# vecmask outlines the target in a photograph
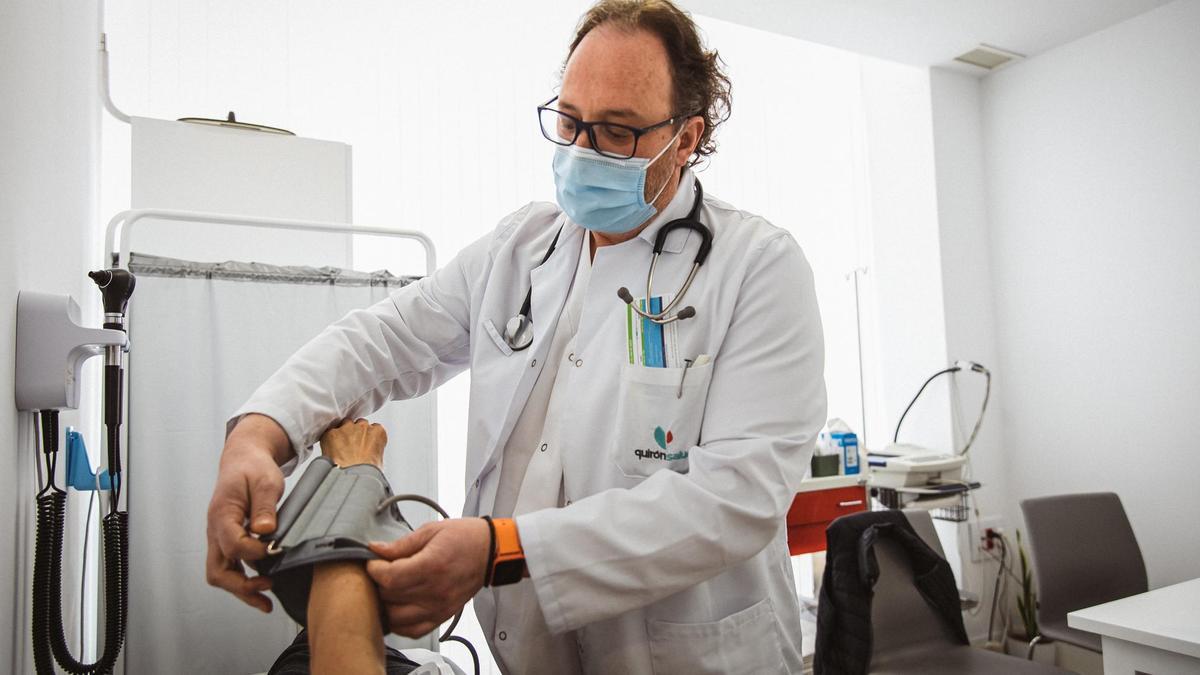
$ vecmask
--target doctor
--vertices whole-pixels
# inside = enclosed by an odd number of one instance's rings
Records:
[[[430,632],[472,598],[495,657],[507,673],[780,673],[801,671],[799,607],[788,558],[784,519],[825,418],[822,332],[810,268],[792,236],[763,219],[701,193],[690,166],[714,153],[713,129],[728,115],[729,91],[715,52],[706,51],[689,16],[665,0],[602,0],[584,16],[569,49],[559,94],[539,110],[543,133],[551,143],[558,204],[531,203],[515,211],[436,273],[332,325],[288,360],[232,418],[209,511],[208,581],[269,612],[268,580],[246,577],[240,562],[265,554],[252,533],[271,532],[283,478],[326,429],[345,419],[366,415],[389,400],[421,396],[468,367],[471,371],[465,517],[426,525],[404,540],[373,545],[382,559],[369,563],[394,632],[415,637]],[[641,309],[656,239],[664,225],[693,213],[711,232],[711,251],[671,315],[687,316],[656,329],[617,294],[623,287]],[[650,308],[667,306],[683,288],[703,239],[697,227],[669,230],[654,270]],[[531,343],[511,331],[510,319],[520,312],[529,318]],[[788,142],[786,117],[766,132]]]

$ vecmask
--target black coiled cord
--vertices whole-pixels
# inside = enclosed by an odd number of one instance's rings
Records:
[[[48,475],[46,484],[37,497],[37,524],[33,589],[33,646],[35,666],[38,675],[54,675],[54,661],[72,675],[112,674],[124,641],[127,615],[128,547],[128,513],[115,510],[102,520],[105,576],[105,599],[106,625],[104,651],[96,663],[83,664],[72,656],[66,640],[62,617],[62,554],[67,493],[54,485],[58,439],[57,414],[44,414],[41,420]]]
[[[112,674],[123,644],[127,614],[127,586],[128,512],[111,513],[103,519],[106,625],[104,651],[96,663],[83,664],[72,656],[65,637],[61,611],[62,581],[61,567],[66,495],[64,491],[54,489],[37,498],[38,513],[35,558],[33,612],[35,666],[39,675],[54,674],[50,653],[63,669],[75,675]]]

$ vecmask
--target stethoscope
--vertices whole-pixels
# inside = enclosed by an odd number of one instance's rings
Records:
[[[618,289],[617,294],[634,312],[648,320],[661,325],[694,317],[697,313],[693,306],[686,306],[671,316],[671,311],[684,297],[691,286],[698,271],[711,251],[712,237],[710,229],[698,220],[703,198],[703,188],[697,179],[694,183],[695,195],[693,205],[688,215],[665,224],[657,232],[646,284],[646,301],[653,297],[652,286],[656,265],[665,245],[666,239],[671,232],[681,228],[695,231],[701,236],[701,242],[693,261],[691,269],[677,294],[660,312],[652,313],[635,306],[633,296],[625,286]],[[529,347],[533,340],[531,307],[532,284],[527,292],[519,313],[508,320],[503,335],[504,340],[513,351],[521,351]],[[554,251],[562,231],[560,227],[538,266],[547,261]]]

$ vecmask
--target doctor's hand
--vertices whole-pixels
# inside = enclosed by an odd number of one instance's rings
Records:
[[[291,453],[290,444],[284,431],[275,421],[265,416],[253,414],[243,418],[228,436],[221,457],[218,477],[207,515],[207,540],[206,579],[210,585],[226,590],[244,602],[264,612],[271,612],[273,602],[263,593],[271,587],[266,577],[248,577],[241,561],[262,559],[265,555],[265,545],[250,534],[268,534],[276,528],[275,506],[283,492],[284,480],[277,461]]]
[[[368,561],[366,570],[379,587],[380,595],[386,606],[390,630],[405,637],[416,638],[427,634],[452,617],[479,591],[483,584],[490,543],[489,525],[481,518],[459,518],[428,523],[404,538],[389,543],[372,542],[369,548],[383,559]]]

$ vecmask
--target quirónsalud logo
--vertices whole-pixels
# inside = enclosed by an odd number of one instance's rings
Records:
[[[654,438],[656,443],[662,450],[643,449],[639,448],[635,449],[634,453],[639,460],[648,459],[672,461],[684,459],[688,458],[689,454],[687,450],[675,452],[664,452],[673,441],[674,437],[670,430],[664,430],[660,425],[654,429]]]

